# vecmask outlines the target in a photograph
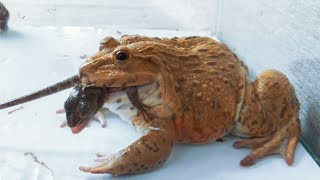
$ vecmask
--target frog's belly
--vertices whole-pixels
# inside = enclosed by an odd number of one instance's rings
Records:
[[[129,100],[125,91],[120,91],[118,92],[110,93],[106,99],[105,103],[103,107],[106,108],[107,108],[112,112],[120,116],[121,119],[131,124],[132,124],[133,119],[137,116],[138,111],[132,104]]]
[[[222,130],[214,129],[214,130],[210,128],[205,127],[200,130],[196,130],[193,128],[189,126],[180,126],[177,124],[175,125],[176,129],[176,138],[177,142],[185,143],[196,144],[208,143],[215,140],[220,138],[224,136],[229,133],[229,130],[221,129]]]

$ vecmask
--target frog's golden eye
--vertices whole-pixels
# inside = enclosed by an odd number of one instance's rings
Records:
[[[115,54],[115,59],[118,61],[124,61],[128,59],[129,57],[128,53],[123,51],[117,51]]]

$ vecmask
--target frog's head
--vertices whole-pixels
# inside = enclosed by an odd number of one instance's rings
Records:
[[[99,87],[117,87],[117,88],[133,86],[139,86],[155,82],[160,70],[159,66],[160,66],[159,62],[155,56],[146,54],[146,47],[151,45],[146,42],[127,44],[122,44],[114,38],[108,37],[101,42],[100,51],[90,58],[84,62],[80,68],[80,77],[82,82],[88,84],[93,84]]]

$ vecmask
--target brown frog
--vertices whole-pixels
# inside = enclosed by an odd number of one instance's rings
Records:
[[[170,155],[174,143],[209,143],[229,134],[246,138],[233,144],[235,148],[250,148],[254,150],[239,163],[243,166],[250,166],[262,157],[276,153],[282,154],[288,165],[293,164],[294,154],[300,134],[299,103],[294,91],[285,75],[275,70],[267,70],[257,77],[255,81],[249,81],[247,67],[223,44],[208,37],[165,38],[161,39],[134,35],[136,36],[123,36],[119,41],[111,37],[107,37],[100,43],[100,52],[86,60],[80,68],[79,76],[82,83],[90,84],[110,90],[105,99],[104,107],[117,114],[124,120],[130,123],[144,135],[126,148],[114,154],[98,159],[102,162],[97,167],[79,167],[82,171],[94,173],[108,173],[116,175],[145,172],[155,169],[164,163]]]

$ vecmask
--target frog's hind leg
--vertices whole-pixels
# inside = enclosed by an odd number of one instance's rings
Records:
[[[299,108],[299,103],[295,95],[294,91],[287,78],[280,72],[273,70],[268,70],[260,75],[254,83],[248,83],[245,94],[243,107],[240,113],[240,117],[236,124],[235,128],[232,133],[236,135],[249,138],[244,140],[238,141],[234,143],[234,148],[250,148],[254,150],[241,161],[241,166],[249,166],[255,163],[258,159],[271,154],[282,154],[288,165],[292,165],[294,160],[294,155],[300,133]]]

